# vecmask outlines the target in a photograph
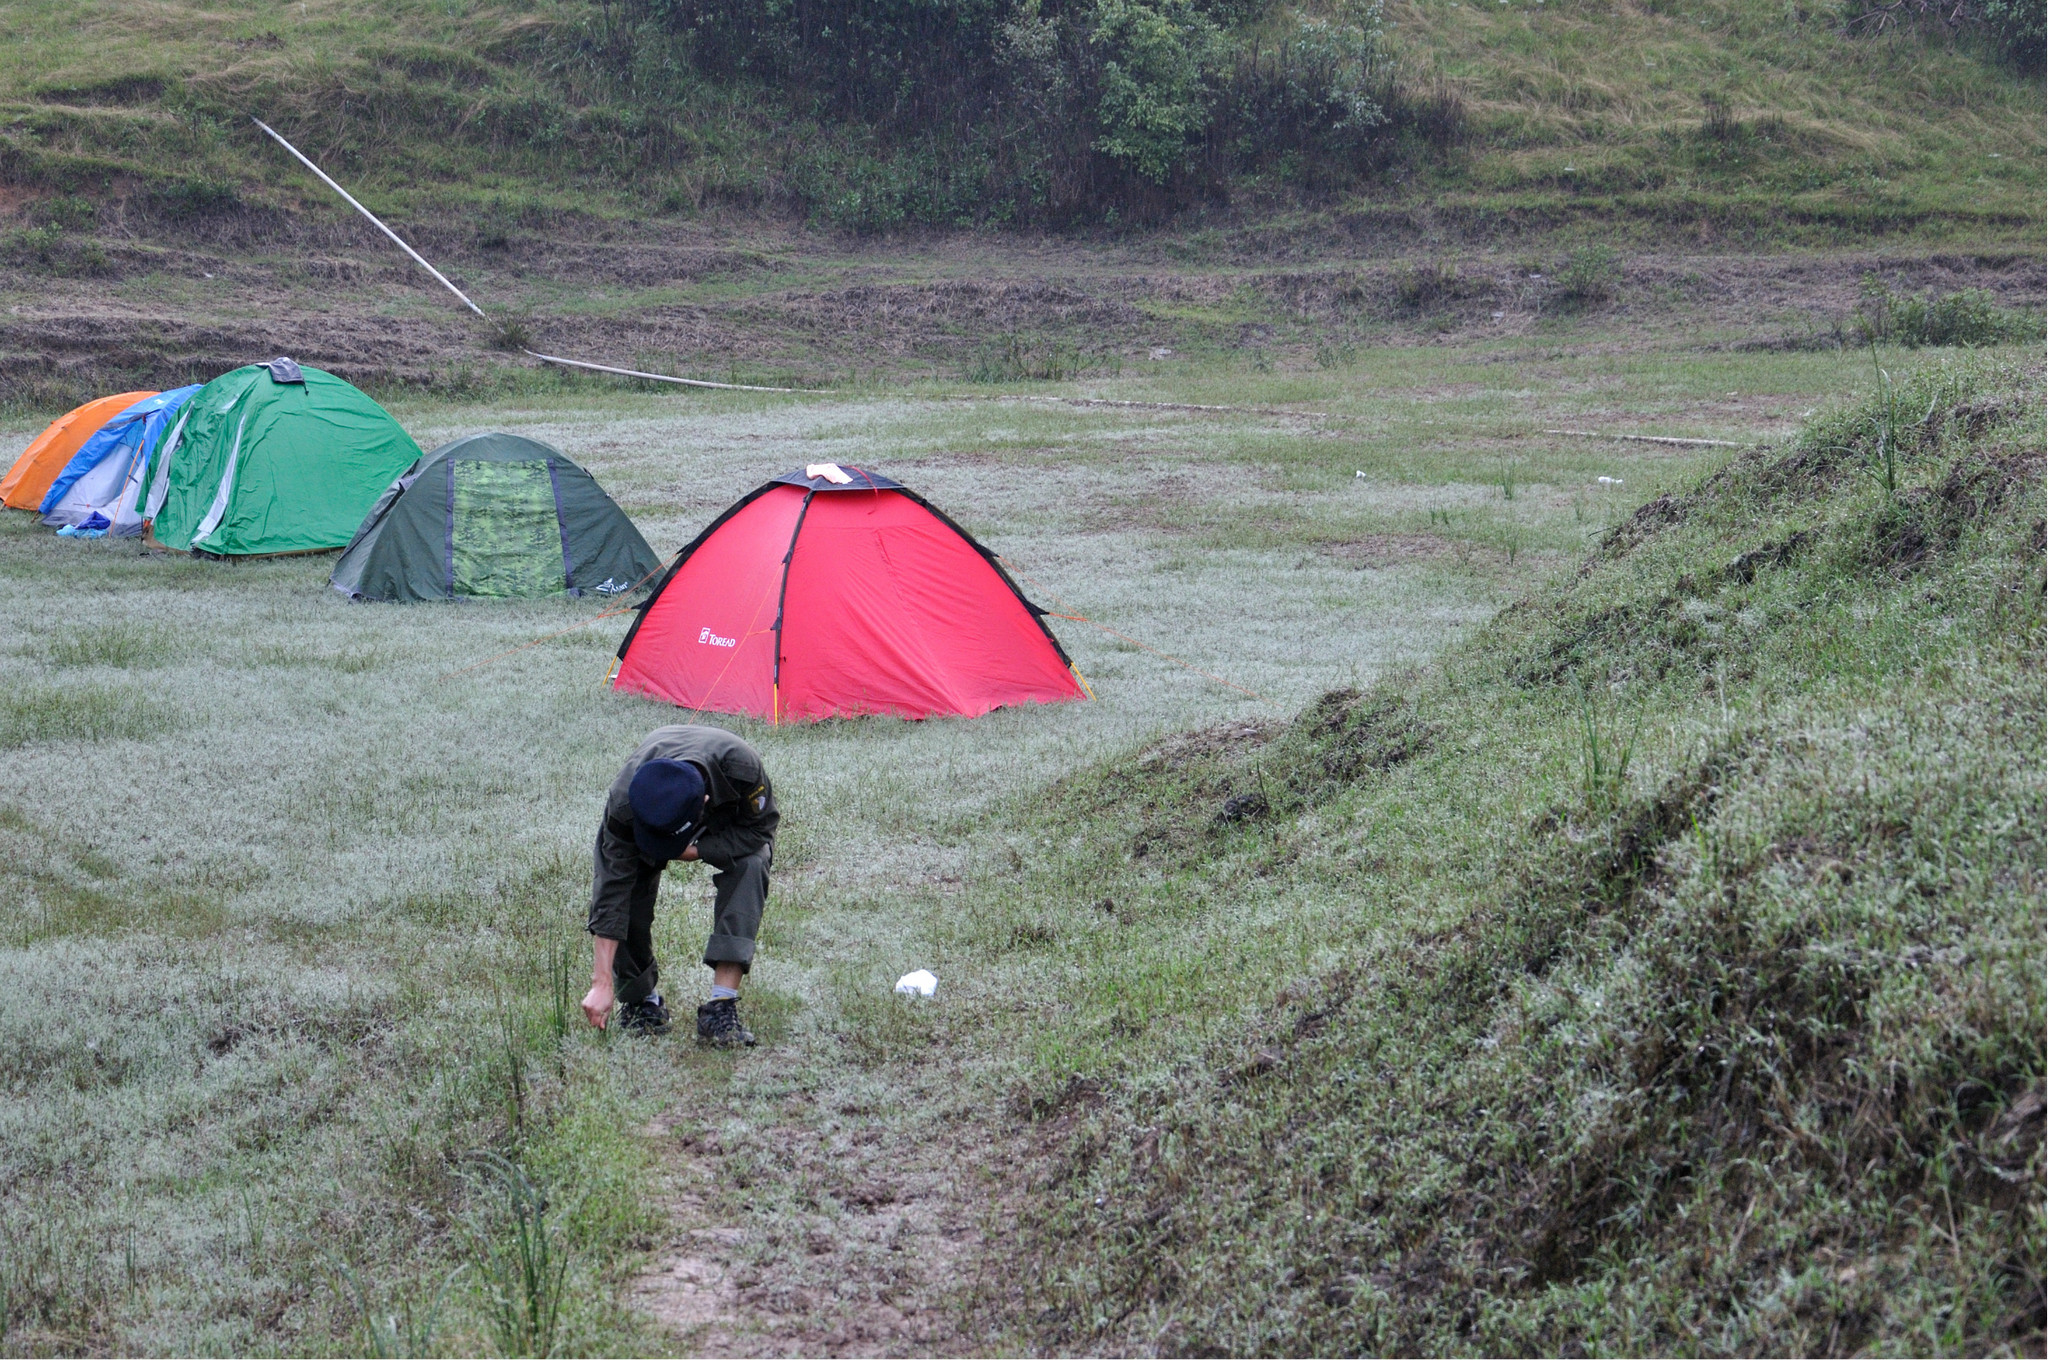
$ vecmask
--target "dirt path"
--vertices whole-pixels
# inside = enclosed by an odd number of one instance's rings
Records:
[[[953,1114],[935,1119],[919,1097],[891,1111],[861,1101],[861,1073],[822,1073],[826,1090],[799,1096],[753,1092],[749,1084],[773,1064],[763,1055],[743,1060],[726,1095],[680,1102],[700,1114],[669,1113],[652,1126],[668,1168],[672,1236],[627,1295],[690,1355],[957,1355],[987,1349],[969,1334],[969,1311],[986,1235],[998,1220],[986,1130]]]

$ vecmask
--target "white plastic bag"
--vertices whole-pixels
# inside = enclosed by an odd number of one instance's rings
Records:
[[[937,980],[932,973],[924,969],[919,969],[901,976],[894,987],[895,993],[927,997],[934,996]]]

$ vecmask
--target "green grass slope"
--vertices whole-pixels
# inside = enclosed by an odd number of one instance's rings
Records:
[[[1948,43],[1906,31],[1875,40],[1843,34],[1839,9],[1760,3],[1514,3],[1411,0],[1393,8],[1398,43],[1417,62],[1441,71],[1466,98],[1472,125],[1470,149],[1446,174],[1423,178],[1439,194],[1436,212],[1519,213],[1529,219],[1635,219],[1707,244],[1728,234],[1909,229],[1996,231],[2036,222],[2042,155],[2038,82],[2017,77]]]
[[[1929,366],[1870,400],[1817,418],[1793,447],[1744,454],[1686,494],[1658,497],[1616,528],[1573,578],[1506,612],[1479,637],[1404,679],[1329,695],[1285,725],[1197,733],[1063,782],[959,920],[956,948],[1037,977],[1059,1020],[1036,1030],[1016,1109],[1038,1123],[1044,1152],[1027,1197],[1016,1315],[1039,1346],[1090,1353],[2038,1352],[2043,1330],[2043,443],[2039,376],[1967,361]]]
[[[660,7],[538,0],[484,6],[327,0],[228,10],[188,0],[24,0],[8,7],[8,60],[0,64],[0,177],[39,203],[52,194],[122,204],[121,224],[327,203],[322,191],[247,124],[252,113],[277,125],[388,211],[478,209],[528,216],[568,207],[614,214],[691,214],[724,204],[797,210],[855,225],[969,220],[1002,195],[959,189],[957,156],[821,110],[784,90],[698,76],[684,47],[660,47],[623,29]],[[1759,0],[1713,0],[1685,7],[1628,0],[1401,0],[1387,7],[1388,40],[1413,91],[1445,78],[1467,109],[1463,143],[1450,152],[1374,153],[1374,168],[1312,200],[1525,226],[1620,218],[1707,237],[1834,239],[1903,231],[1934,239],[2037,237],[2042,218],[2041,85],[1962,45],[1905,31],[1878,40],[1844,33],[1840,14]],[[1258,215],[1302,202],[1288,166],[1276,161],[1235,183],[1237,203]]]

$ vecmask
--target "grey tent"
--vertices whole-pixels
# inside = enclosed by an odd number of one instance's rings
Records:
[[[447,443],[421,458],[384,491],[344,550],[330,582],[353,599],[404,601],[461,597],[534,598],[557,594],[621,595],[646,581],[661,563],[627,516],[584,469],[550,446],[521,436],[492,432]]]

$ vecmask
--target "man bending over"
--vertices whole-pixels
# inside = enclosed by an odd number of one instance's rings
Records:
[[[756,1039],[740,1022],[736,1005],[741,978],[749,971],[768,888],[773,841],[780,817],[760,756],[746,743],[723,728],[678,724],[655,729],[632,755],[610,788],[595,848],[595,878],[587,928],[594,941],[593,985],[581,1004],[590,1024],[604,1029],[617,1002],[622,1027],[630,1032],[663,1033],[670,1027],[669,1011],[656,988],[660,973],[652,948],[652,921],[662,873],[669,861],[705,861],[715,868],[713,929],[702,960],[713,970],[711,1000],[697,1009],[698,1040],[719,1047],[752,1046]]]

